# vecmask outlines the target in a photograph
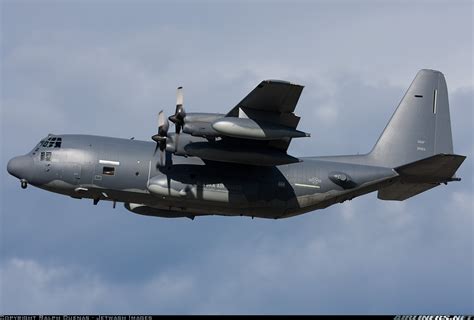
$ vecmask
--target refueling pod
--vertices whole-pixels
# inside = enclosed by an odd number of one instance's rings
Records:
[[[257,140],[275,140],[285,138],[290,138],[309,137],[310,134],[285,126],[261,121],[257,121],[248,118],[226,117],[218,120],[212,123],[212,128],[219,133],[223,135],[238,138]]]
[[[195,215],[191,215],[187,212],[182,212],[151,207],[143,204],[133,203],[124,203],[124,207],[128,210],[136,214],[144,215],[149,216],[155,216],[169,218],[187,217],[194,220]]]

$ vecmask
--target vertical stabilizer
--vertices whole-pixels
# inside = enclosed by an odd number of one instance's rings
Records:
[[[396,110],[371,152],[370,156],[375,163],[392,168],[406,164],[441,153],[452,154],[453,150],[450,117],[447,87],[444,75],[439,71],[423,69],[419,71],[405,94]]]

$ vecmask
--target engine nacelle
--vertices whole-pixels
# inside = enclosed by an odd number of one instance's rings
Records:
[[[195,122],[191,122],[185,123],[185,124],[183,128],[183,132],[194,136],[203,137],[216,137],[220,135],[220,133],[219,133],[212,128],[212,122],[210,123],[211,122],[193,121]]]
[[[194,136],[203,137],[215,137],[221,135],[212,128],[211,124],[217,120],[226,116],[224,114],[210,113],[187,113],[183,120],[184,120],[183,132]]]
[[[166,152],[167,151],[179,156],[186,156],[188,155],[185,150],[185,146],[192,143],[199,142],[207,142],[208,140],[202,137],[196,137],[186,133],[182,133],[178,134],[174,133],[168,133],[166,148]]]

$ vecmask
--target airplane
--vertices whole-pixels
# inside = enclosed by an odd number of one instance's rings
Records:
[[[178,87],[175,114],[166,119],[162,110],[158,115],[158,132],[151,137],[152,141],[74,134],[50,134],[39,142],[29,153],[11,159],[7,166],[8,172],[20,180],[22,189],[29,184],[45,190],[80,199],[92,199],[95,206],[101,201],[123,202],[126,209],[137,214],[170,218],[183,217],[192,218],[208,215],[241,216],[278,219],[291,217],[346,201],[377,190],[379,199],[402,201],[440,185],[461,180],[454,175],[466,157],[454,154],[453,148],[447,86],[444,75],[436,70],[422,69],[417,74],[381,135],[369,153],[359,155],[296,157],[288,154],[287,150],[292,139],[311,136],[296,129],[300,118],[293,114],[304,86],[280,80],[264,80],[232,109],[226,113],[187,113],[183,106],[183,88]],[[169,121],[175,124],[175,132],[169,132]]]

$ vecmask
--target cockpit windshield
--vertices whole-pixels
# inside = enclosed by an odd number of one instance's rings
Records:
[[[33,150],[32,153],[34,156],[40,149],[48,149],[61,148],[62,140],[62,138],[60,137],[49,135],[48,137],[40,141]],[[50,153],[52,152],[47,152]]]
[[[50,136],[46,139],[41,141],[40,142],[37,147],[38,148],[42,147],[43,148],[61,148],[62,138],[60,137],[56,137]]]

